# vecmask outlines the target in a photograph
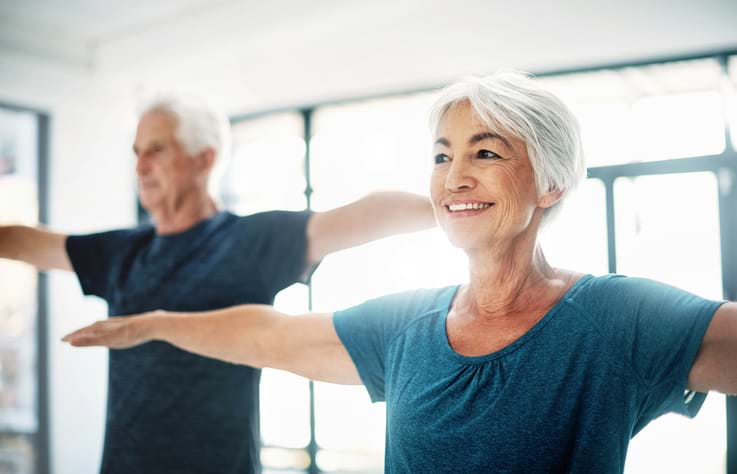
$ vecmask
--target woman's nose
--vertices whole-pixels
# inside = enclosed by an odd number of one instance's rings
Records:
[[[475,185],[476,181],[471,172],[470,166],[461,159],[456,159],[450,163],[450,167],[446,179],[446,189],[450,191],[460,191],[466,189],[472,189]]]

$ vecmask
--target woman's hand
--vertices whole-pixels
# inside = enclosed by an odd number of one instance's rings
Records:
[[[163,312],[154,312],[134,316],[114,317],[106,320],[98,321],[93,324],[77,330],[63,337],[62,340],[78,347],[95,346],[104,346],[114,349],[127,349],[153,340],[151,328],[153,323]]]

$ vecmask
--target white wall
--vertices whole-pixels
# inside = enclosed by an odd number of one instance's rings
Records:
[[[463,74],[485,72],[502,66],[535,70],[679,54],[737,46],[737,2],[730,0],[655,0],[640,2],[581,1],[545,2],[475,1],[461,2],[407,0],[402,2],[327,2],[330,7],[317,10],[311,2],[286,2],[292,11],[257,12],[252,2],[217,3],[210,11],[166,25],[110,39],[91,48],[92,67],[9,50],[0,43],[0,101],[46,109],[52,117],[50,226],[63,232],[84,232],[131,225],[135,220],[133,163],[130,148],[134,130],[133,103],[151,90],[198,89],[232,114],[440,84]],[[73,275],[52,274],[50,298],[50,349],[53,470],[57,474],[97,472],[102,441],[106,384],[106,353],[98,349],[72,349],[58,341],[66,332],[105,316],[104,303],[82,296]]]

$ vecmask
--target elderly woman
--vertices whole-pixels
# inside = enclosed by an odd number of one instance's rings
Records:
[[[334,314],[311,314],[300,317],[285,316],[266,306],[242,306],[211,312],[181,314],[160,312],[99,322],[68,335],[65,340],[76,346],[100,345],[121,349],[144,343],[169,343],[185,350],[236,363],[287,370],[313,379],[344,384],[364,384],[373,401],[387,401],[386,472],[567,472],[596,473],[623,471],[629,439],[651,420],[669,411],[694,417],[709,390],[737,393],[737,304],[707,300],[654,281],[613,275],[596,277],[549,266],[538,242],[538,234],[585,173],[576,119],[561,101],[521,74],[505,74],[482,78],[469,78],[448,87],[436,103],[431,120],[435,137],[431,197],[438,221],[452,244],[465,250],[469,258],[470,284],[382,297]]]

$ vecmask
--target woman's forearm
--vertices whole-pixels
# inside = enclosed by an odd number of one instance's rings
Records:
[[[276,327],[284,316],[269,306],[261,305],[241,305],[215,311],[192,313],[158,312],[152,315],[151,319],[143,322],[145,335],[150,339],[164,341],[187,351],[229,362],[259,367],[269,366],[269,360],[274,358],[277,347],[269,347],[278,331]]]
[[[273,366],[273,362],[279,360],[279,349],[284,346],[277,341],[281,333],[276,327],[286,318],[269,306],[261,305],[242,305],[219,310],[205,312],[183,313],[157,311],[134,316],[114,317],[98,322],[69,334],[62,339],[75,346],[96,346],[101,345],[116,349],[125,349],[156,340],[163,341],[190,352],[230,362],[258,367]]]
[[[330,313],[288,316],[274,310],[271,306],[257,305],[243,305],[220,310],[195,313],[180,313],[160,311],[123,317],[113,317],[87,326],[65,336],[63,340],[75,346],[104,346],[114,349],[125,349],[156,340],[166,342],[189,352],[234,363],[258,367],[267,367],[285,370],[313,379],[336,383],[351,384],[360,383],[360,378],[350,357],[335,331]]]

